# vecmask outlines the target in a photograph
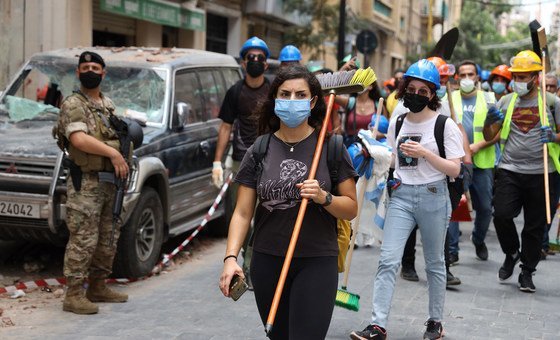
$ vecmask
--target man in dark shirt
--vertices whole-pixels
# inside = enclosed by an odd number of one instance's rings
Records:
[[[219,188],[223,185],[223,170],[221,161],[229,141],[233,126],[233,136],[232,173],[236,173],[247,150],[254,142],[257,136],[257,126],[258,120],[253,113],[259,102],[265,100],[269,90],[270,82],[265,78],[264,73],[268,66],[266,61],[269,56],[269,49],[264,41],[256,37],[252,37],[244,43],[240,51],[241,64],[246,72],[246,77],[233,85],[227,92],[218,117],[223,120],[219,129],[218,138],[212,174],[213,183]],[[227,199],[234,204],[237,194],[237,184],[232,183],[228,193]],[[244,270],[248,279],[250,257],[250,253],[244,245]],[[236,205],[231,203],[230,208]]]

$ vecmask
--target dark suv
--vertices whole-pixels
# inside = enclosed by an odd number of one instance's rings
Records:
[[[107,63],[107,75],[102,84],[102,91],[115,102],[117,115],[134,117],[145,120],[143,145],[135,150],[130,185],[125,199],[122,217],[124,223],[115,264],[115,274],[138,278],[149,273],[158,260],[162,244],[166,238],[185,232],[197,226],[219,192],[211,183],[211,172],[220,121],[217,117],[223,99],[228,88],[241,78],[240,68],[233,57],[210,52],[186,49],[108,48],[87,48],[100,54]],[[66,172],[61,165],[63,156],[50,133],[58,115],[60,99],[70,95],[78,85],[75,73],[78,57],[85,49],[75,48],[36,54],[28,61],[0,96],[0,201],[0,239],[24,239],[64,244],[68,232],[65,226]],[[227,224],[215,224],[217,234],[226,234]],[[223,208],[214,213],[213,218],[223,216]]]

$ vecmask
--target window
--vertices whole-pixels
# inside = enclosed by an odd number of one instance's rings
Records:
[[[375,0],[374,3],[374,11],[375,11],[387,17],[391,17],[392,12],[392,8],[387,5],[380,0]]]
[[[237,82],[240,78],[239,71],[236,69],[228,69],[223,71],[223,73],[225,81],[225,85],[226,91]]]
[[[206,108],[206,112],[210,113],[210,118],[214,118],[218,117],[221,105],[220,95],[222,90],[221,87],[221,82],[217,84],[214,79],[213,72],[209,70],[201,71],[199,73],[201,84],[201,88],[204,94],[204,101]]]
[[[228,18],[216,15],[211,13],[207,13],[206,18],[207,18],[206,33],[206,50],[209,51],[221,53],[227,53],[228,24]]]
[[[202,104],[203,96],[196,74],[193,70],[189,72],[183,72],[177,73],[175,81],[175,91],[174,104],[181,102],[188,104],[190,108],[190,113],[187,119],[187,123],[191,124],[194,123],[202,122],[204,118],[204,113]]]

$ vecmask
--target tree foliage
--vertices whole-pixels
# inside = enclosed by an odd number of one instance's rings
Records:
[[[506,37],[501,36],[496,29],[496,25],[499,15],[505,12],[509,12],[512,8],[502,0],[503,5],[498,5],[500,1],[492,0],[490,5],[479,2],[465,1],[462,9],[460,23],[459,22],[460,37],[456,48],[453,54],[453,58],[452,62],[456,63],[465,59],[470,59],[476,62],[483,67],[489,68],[499,64],[507,63],[509,58],[520,46],[513,46],[510,48],[481,49],[481,46],[520,40],[529,36],[527,25],[529,23],[520,23],[516,25],[507,33]]]
[[[336,48],[338,37],[339,15],[339,7],[337,3],[329,4],[327,0],[286,0],[284,4],[286,12],[296,12],[300,18],[305,18],[306,23],[299,26],[291,26],[286,30],[284,39],[286,44],[293,44],[301,49],[308,49],[311,59],[325,59],[326,47],[329,43]],[[367,22],[349,11],[346,12],[346,33],[355,33],[367,26]]]

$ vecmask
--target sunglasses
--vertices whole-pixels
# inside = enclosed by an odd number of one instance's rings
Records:
[[[260,62],[264,62],[266,61],[266,57],[264,55],[260,54],[252,54],[253,53],[246,55],[245,61],[254,61],[255,59]]]
[[[418,94],[425,97],[429,97],[431,93],[431,92],[429,89],[425,88],[421,88],[417,90],[417,89],[412,86],[408,86],[405,90],[407,94]]]

